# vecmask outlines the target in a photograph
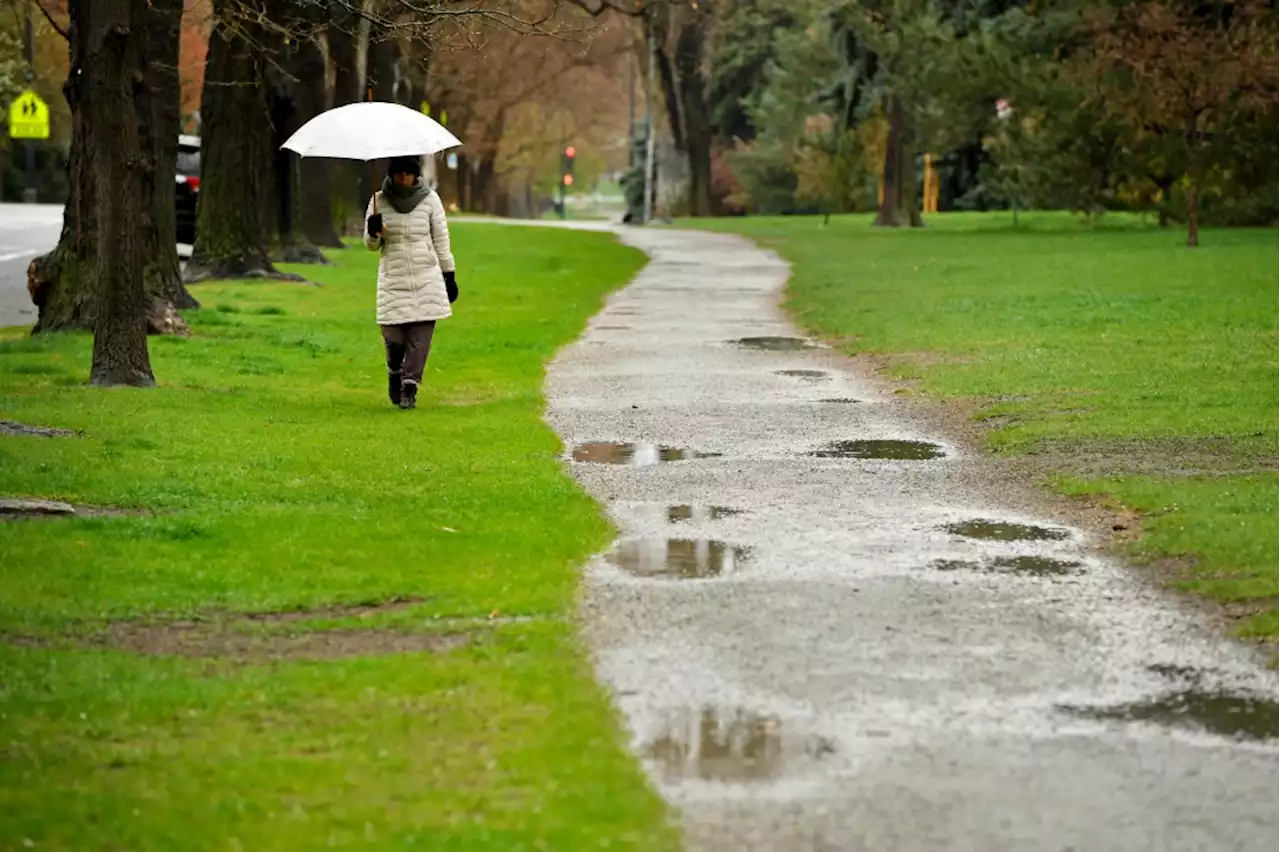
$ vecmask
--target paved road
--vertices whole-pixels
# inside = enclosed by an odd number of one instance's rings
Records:
[[[29,297],[26,287],[28,265],[32,258],[51,249],[57,244],[62,222],[62,206],[7,203],[0,203],[0,327],[34,324],[37,312]]]
[[[13,203],[0,203],[0,327],[35,324],[37,313],[26,289],[27,268],[32,258],[55,247],[61,231],[63,211],[62,205],[33,205]],[[180,259],[190,257],[191,245],[177,244]]]
[[[637,229],[621,232],[653,262],[594,319],[583,339],[564,350],[548,372],[549,421],[571,447],[574,474],[612,514],[623,537],[589,566],[584,602],[586,631],[601,679],[610,687],[655,786],[680,810],[690,848],[702,850],[912,850],[1136,852],[1140,850],[1274,850],[1277,836],[1276,676],[1181,603],[1104,559],[1080,531],[1044,515],[1042,498],[1000,475],[978,452],[937,438],[889,393],[823,348],[789,349],[786,339],[735,345],[739,338],[790,338],[798,333],[776,307],[788,270],[780,260],[735,237]],[[929,446],[843,443],[865,439],[927,442]],[[974,520],[1001,522],[1000,526],[945,526]],[[859,458],[884,453],[915,455],[915,459]]]

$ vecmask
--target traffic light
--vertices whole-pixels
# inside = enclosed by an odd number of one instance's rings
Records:
[[[564,148],[562,158],[562,183],[566,186],[571,185],[573,181],[573,169],[576,156],[576,147],[569,145]]]

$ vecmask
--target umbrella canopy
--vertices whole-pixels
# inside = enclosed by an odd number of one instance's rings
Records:
[[[326,111],[307,122],[281,146],[305,157],[320,157],[369,161],[400,156],[430,155],[462,144],[456,137],[429,116],[399,104],[375,101],[353,103]]]

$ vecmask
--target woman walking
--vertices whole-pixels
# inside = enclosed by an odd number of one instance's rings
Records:
[[[377,319],[385,344],[390,402],[404,409],[413,409],[423,376],[437,321],[451,316],[451,304],[457,297],[455,266],[443,204],[437,194],[422,182],[420,160],[414,156],[392,158],[382,189],[374,195],[366,213],[365,247],[381,252],[377,286]]]

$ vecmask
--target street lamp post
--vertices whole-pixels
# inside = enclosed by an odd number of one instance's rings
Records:
[[[655,138],[653,114],[655,94],[656,60],[656,43],[652,16],[646,13],[649,51],[648,62],[648,80],[646,100],[646,154],[645,158],[643,224],[649,224],[653,214],[653,172],[655,156]]]
[[[23,139],[25,159],[25,186],[23,194],[23,203],[36,203],[38,199],[38,193],[36,183],[36,139]],[[33,40],[33,34],[29,6],[25,9],[24,18],[24,38],[23,49],[25,64],[25,79],[28,88],[33,88],[35,79]]]

